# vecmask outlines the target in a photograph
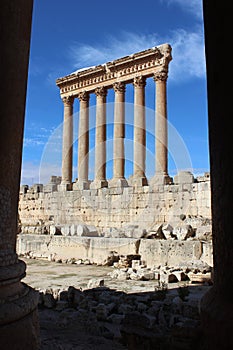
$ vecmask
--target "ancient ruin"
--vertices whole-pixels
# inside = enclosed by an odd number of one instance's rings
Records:
[[[211,202],[214,257],[214,284],[204,296],[197,310],[184,302],[181,307],[179,298],[173,297],[174,306],[168,311],[168,298],[164,303],[159,300],[155,300],[156,296],[136,295],[132,303],[133,308],[139,307],[141,312],[146,308],[162,322],[171,320],[171,324],[176,318],[169,318],[168,312],[178,311],[182,308],[194,319],[192,311],[197,311],[196,316],[201,318],[201,325],[199,334],[194,321],[192,329],[188,323],[185,334],[180,332],[179,327],[175,327],[174,340],[180,339],[180,342],[167,344],[166,349],[177,349],[177,345],[184,348],[184,340],[191,340],[186,348],[203,349],[233,349],[232,324],[232,294],[229,282],[232,274],[233,251],[232,228],[231,220],[232,214],[232,175],[230,158],[232,146],[230,118],[226,118],[231,108],[230,89],[222,89],[226,84],[227,75],[222,73],[222,52],[216,42],[230,41],[231,27],[231,11],[220,2],[216,2],[214,7],[209,1],[203,1],[208,91],[208,122],[210,138],[211,192]],[[12,0],[11,2],[4,0],[1,4],[0,14],[3,25],[1,35],[4,61],[0,68],[4,88],[1,95],[2,134],[0,152],[1,165],[0,180],[2,202],[0,213],[1,224],[0,295],[0,336],[1,342],[6,350],[23,350],[41,349],[37,315],[38,293],[21,281],[25,275],[25,265],[16,253],[17,203],[19,188],[19,178],[21,163],[22,141],[29,49],[32,0]],[[149,316],[143,317],[144,331],[136,321],[141,319],[137,310],[126,317],[122,331],[128,340],[127,350],[149,349],[161,344],[157,326],[150,328],[153,322]],[[98,293],[97,299],[99,303],[95,315],[102,318],[106,310],[102,302],[110,299],[103,289],[95,289],[82,293],[71,288],[59,299],[55,290],[55,296],[44,294],[38,303],[45,303],[50,307],[54,300],[59,309],[70,302],[76,307],[77,303],[88,306],[90,299],[89,293]],[[90,318],[88,323],[84,314],[79,311],[78,325],[84,324],[87,331],[91,332],[90,326],[100,329],[99,325]],[[66,321],[73,322],[67,310],[60,314],[62,322],[58,332],[65,338],[62,330]],[[118,294],[117,313],[128,297]],[[44,329],[55,324],[50,314]],[[42,186],[36,186],[28,191],[39,194]],[[121,316],[111,313],[110,317],[117,323]],[[196,333],[200,345],[195,344],[192,340]],[[208,186],[195,179],[193,184]],[[57,181],[50,183],[50,188],[55,189]],[[77,327],[72,334],[77,339]],[[66,345],[70,347],[70,339],[66,339]],[[47,346],[58,347],[59,343],[53,344]],[[224,27],[219,19],[224,17]],[[83,303],[78,302],[80,293]],[[204,200],[199,198],[198,205]],[[110,298],[116,298],[114,293]],[[108,343],[106,348],[111,348]]]
[[[36,259],[53,263],[53,273],[59,263],[59,271],[68,266],[75,271],[84,271],[88,274],[88,267],[93,266],[92,278],[80,285],[74,277],[70,287],[56,288],[57,276],[49,279],[49,286],[43,288],[42,275],[38,286],[40,297],[38,305],[42,324],[48,324],[48,329],[42,328],[42,346],[46,348],[47,344],[57,347],[62,342],[65,346],[71,342],[77,345],[89,336],[84,330],[90,329],[90,335],[102,340],[103,348],[138,349],[138,339],[152,349],[159,344],[172,349],[181,345],[188,347],[199,344],[199,328],[198,301],[212,283],[212,268],[213,264],[210,173],[195,177],[190,171],[181,170],[172,178],[168,173],[168,131],[166,86],[168,75],[168,65],[172,58],[170,45],[164,44],[105,64],[77,71],[56,81],[64,106],[62,161],[62,176],[51,176],[49,184],[22,185],[20,189],[19,204],[19,232],[17,242],[17,251],[23,259]],[[146,174],[146,118],[145,93],[146,79],[152,77],[155,82],[155,174],[149,179]],[[125,112],[126,106],[125,90],[126,84],[134,84],[134,107],[133,174],[128,179],[125,175]],[[113,178],[107,179],[106,174],[107,132],[107,91],[114,88]],[[93,182],[89,179],[90,97],[94,92],[96,100],[95,129],[95,170]],[[73,133],[75,97],[79,99],[78,160],[78,173],[75,182],[72,175],[74,146]],[[60,334],[60,339],[47,341],[47,334],[53,331]],[[95,275],[101,266],[107,274],[99,279]],[[202,291],[191,287],[196,284],[203,285]],[[192,336],[187,337],[187,326]],[[79,336],[75,335],[78,328]]]
[[[170,181],[167,171],[167,110],[166,87],[168,72],[168,65],[172,58],[170,45],[165,44],[91,68],[77,71],[77,72],[56,80],[64,106],[63,146],[62,175],[61,189],[72,189],[72,161],[73,127],[72,119],[74,98],[78,98],[80,102],[79,133],[78,140],[78,181],[73,185],[73,189],[89,189],[88,169],[89,135],[88,111],[90,93],[96,93],[96,136],[95,159],[95,178],[90,188],[96,189],[106,187],[127,186],[124,171],[124,140],[125,134],[124,117],[125,85],[133,82],[134,90],[134,167],[133,182],[141,186],[147,183],[145,174],[145,92],[146,78],[153,77],[156,85],[156,179],[165,184]],[[115,93],[114,127],[113,178],[107,184],[106,175],[106,97],[109,88],[113,88]]]
[[[62,259],[87,260],[91,263],[103,264],[113,256],[132,255],[139,255],[149,268],[159,264],[172,265],[191,260],[199,260],[212,266],[211,218],[210,201],[210,180],[209,173],[196,177],[189,171],[180,171],[172,178],[168,173],[167,95],[166,90],[169,64],[172,58],[170,45],[164,44],[97,66],[79,70],[56,81],[64,106],[62,169],[62,176],[52,176],[49,184],[35,184],[29,188],[27,185],[21,186],[19,205],[19,220],[18,253],[39,257],[42,256],[56,261]],[[146,153],[145,92],[146,79],[152,77],[155,82],[155,174],[149,180],[146,175],[145,162]],[[126,179],[125,174],[125,84],[134,84],[134,145],[133,175]],[[106,96],[109,88],[114,88],[115,100],[114,105],[113,178],[106,179]],[[89,178],[89,98],[92,93],[96,94],[95,173],[93,182]],[[78,178],[73,182],[73,107],[75,98],[79,98],[78,165]]]

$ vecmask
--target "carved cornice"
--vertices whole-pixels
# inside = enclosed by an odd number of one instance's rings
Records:
[[[90,93],[95,92],[96,88],[99,87],[112,88],[115,82],[124,83],[133,83],[135,77],[140,76],[147,78],[148,77],[153,77],[156,72],[167,71],[169,63],[172,59],[171,52],[171,46],[168,44],[164,44],[159,46],[133,54],[133,55],[123,57],[107,63],[89,68],[85,69],[81,69],[71,74],[56,80],[56,83],[60,90],[61,97],[71,95],[78,97],[80,92],[84,90]]]
[[[125,93],[125,83],[121,82],[116,82],[113,84],[113,88],[115,92],[120,93]]]
[[[96,96],[105,97],[107,96],[107,89],[104,87],[97,87],[95,90],[95,92]]]
[[[137,76],[136,78],[135,76],[133,83],[134,87],[138,88],[142,88],[146,86],[146,78],[142,76]]]
[[[160,81],[166,81],[168,77],[168,72],[165,70],[161,70],[163,71],[159,71],[155,73],[154,74],[153,78],[155,82]]]
[[[89,101],[89,97],[90,97],[88,92],[86,91],[81,91],[83,92],[79,92],[77,96],[79,100],[85,102]]]
[[[64,104],[65,105],[72,106],[74,101],[74,97],[72,96],[66,96],[62,98],[62,100]]]

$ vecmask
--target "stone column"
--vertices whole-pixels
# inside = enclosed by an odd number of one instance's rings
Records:
[[[64,190],[71,190],[72,188],[72,176],[73,154],[73,106],[74,98],[71,96],[67,96],[62,99],[64,104],[64,111],[63,134],[63,138],[62,161],[62,181],[60,187],[59,185],[59,189]]]
[[[115,93],[114,116],[114,138],[113,161],[113,178],[109,184],[112,187],[124,187],[129,186],[124,176],[125,160],[124,144],[125,130],[125,84],[121,82],[116,82],[113,86]]]
[[[89,160],[89,92],[84,91],[80,93],[79,92],[78,97],[80,102],[79,121],[78,144],[78,178],[74,189],[89,189],[90,181],[88,180]]]
[[[18,224],[18,207],[23,138],[25,107],[27,83],[31,28],[33,1],[29,0],[2,0],[0,4],[0,15],[1,29],[0,33],[1,47],[1,59],[0,72],[2,88],[0,97],[1,101],[0,106],[1,123],[0,134],[0,250],[0,343],[2,348],[12,350],[39,350],[39,329],[37,307],[39,293],[21,281],[25,276],[26,266],[24,262],[18,259],[16,252],[16,247]]]
[[[171,179],[168,175],[168,151],[167,146],[168,148],[167,131],[167,91],[166,87],[167,79],[167,70],[163,70],[155,73],[154,76],[154,80],[156,84],[156,119],[155,142],[155,151],[156,155],[155,162],[155,175],[153,179],[152,178],[152,183],[159,184],[167,184],[171,182]]]
[[[109,186],[106,180],[106,101],[107,89],[104,87],[99,87],[95,89],[96,99],[96,126],[95,149],[95,178],[90,187],[93,188],[101,188]]]
[[[134,88],[134,173],[131,181],[133,185],[142,186],[147,185],[147,180],[145,174],[145,167],[146,145],[146,141],[145,118],[145,92],[146,78],[141,76],[135,77],[133,82]]]

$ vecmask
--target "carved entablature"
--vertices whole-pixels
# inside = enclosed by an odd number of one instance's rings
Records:
[[[89,93],[94,92],[98,86],[99,87],[112,88],[115,82],[130,83],[135,82],[135,77],[142,77],[138,79],[156,76],[155,75],[156,72],[167,72],[169,63],[172,59],[171,52],[171,47],[168,43],[163,45],[139,52],[132,55],[123,57],[107,63],[90,68],[85,69],[81,69],[67,76],[57,79],[56,83],[60,90],[61,97],[70,96],[78,97],[79,93],[84,90]]]

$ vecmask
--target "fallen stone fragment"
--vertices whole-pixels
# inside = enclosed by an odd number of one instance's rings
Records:
[[[103,287],[104,285],[104,279],[92,279],[88,282],[87,286],[89,289],[94,288]]]

